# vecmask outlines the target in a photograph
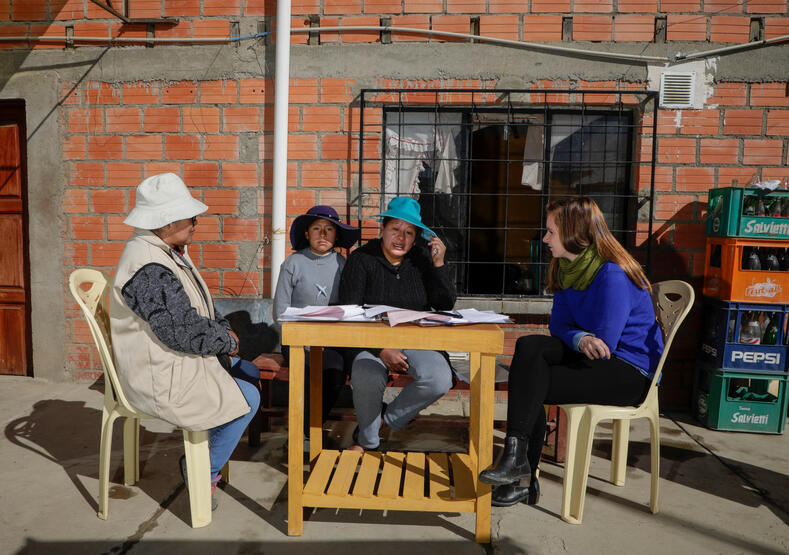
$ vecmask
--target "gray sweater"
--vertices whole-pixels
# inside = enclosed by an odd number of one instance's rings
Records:
[[[293,254],[282,263],[274,299],[273,317],[277,320],[287,307],[322,306],[337,303],[340,277],[345,264],[345,258],[340,254],[333,251],[324,256],[315,255],[308,247]]]

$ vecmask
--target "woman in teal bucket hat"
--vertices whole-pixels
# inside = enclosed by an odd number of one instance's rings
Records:
[[[390,201],[386,211],[375,216],[382,219],[381,236],[368,242],[350,255],[340,281],[339,304],[355,304],[386,305],[413,310],[451,310],[456,299],[453,277],[444,260],[446,247],[441,239],[422,222],[419,203],[409,197],[396,197]],[[452,372],[445,354],[438,351],[385,349],[366,349],[350,351],[352,389],[358,424],[354,437],[354,450],[375,450],[379,448],[379,435],[382,424],[400,431],[422,410],[444,395],[452,386]],[[383,396],[390,372],[407,373],[414,378],[388,406],[383,405]],[[426,245],[417,239],[420,234]]]

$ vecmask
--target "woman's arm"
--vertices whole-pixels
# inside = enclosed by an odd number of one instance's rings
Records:
[[[274,298],[273,309],[273,316],[275,321],[279,321],[281,315],[291,304],[293,289],[293,265],[287,262],[291,259],[286,259],[281,265]]]
[[[199,315],[192,305],[180,281],[170,269],[160,264],[151,263],[141,267],[123,287],[121,292],[127,305],[135,314],[148,323],[155,336],[170,349],[190,354],[209,355],[230,353],[236,350],[237,344],[221,322]]]

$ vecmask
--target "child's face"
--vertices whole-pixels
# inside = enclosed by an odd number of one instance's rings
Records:
[[[332,250],[335,242],[337,230],[333,223],[328,220],[320,218],[313,221],[309,226],[305,232],[305,236],[308,240],[311,251],[317,254],[322,255],[327,253]]]

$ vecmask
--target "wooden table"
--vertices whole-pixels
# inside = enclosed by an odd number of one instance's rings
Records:
[[[303,507],[320,507],[389,510],[476,512],[476,541],[490,542],[490,486],[478,481],[479,472],[492,464],[492,449],[495,355],[503,351],[503,331],[495,324],[424,327],[408,324],[391,327],[387,323],[317,322],[284,322],[282,329],[282,343],[290,346],[288,489],[288,535],[301,535],[303,528]],[[468,352],[470,356],[470,423],[468,454],[379,452],[323,450],[321,432],[322,346],[439,350]],[[303,470],[304,346],[310,346],[310,475],[305,485]]]

